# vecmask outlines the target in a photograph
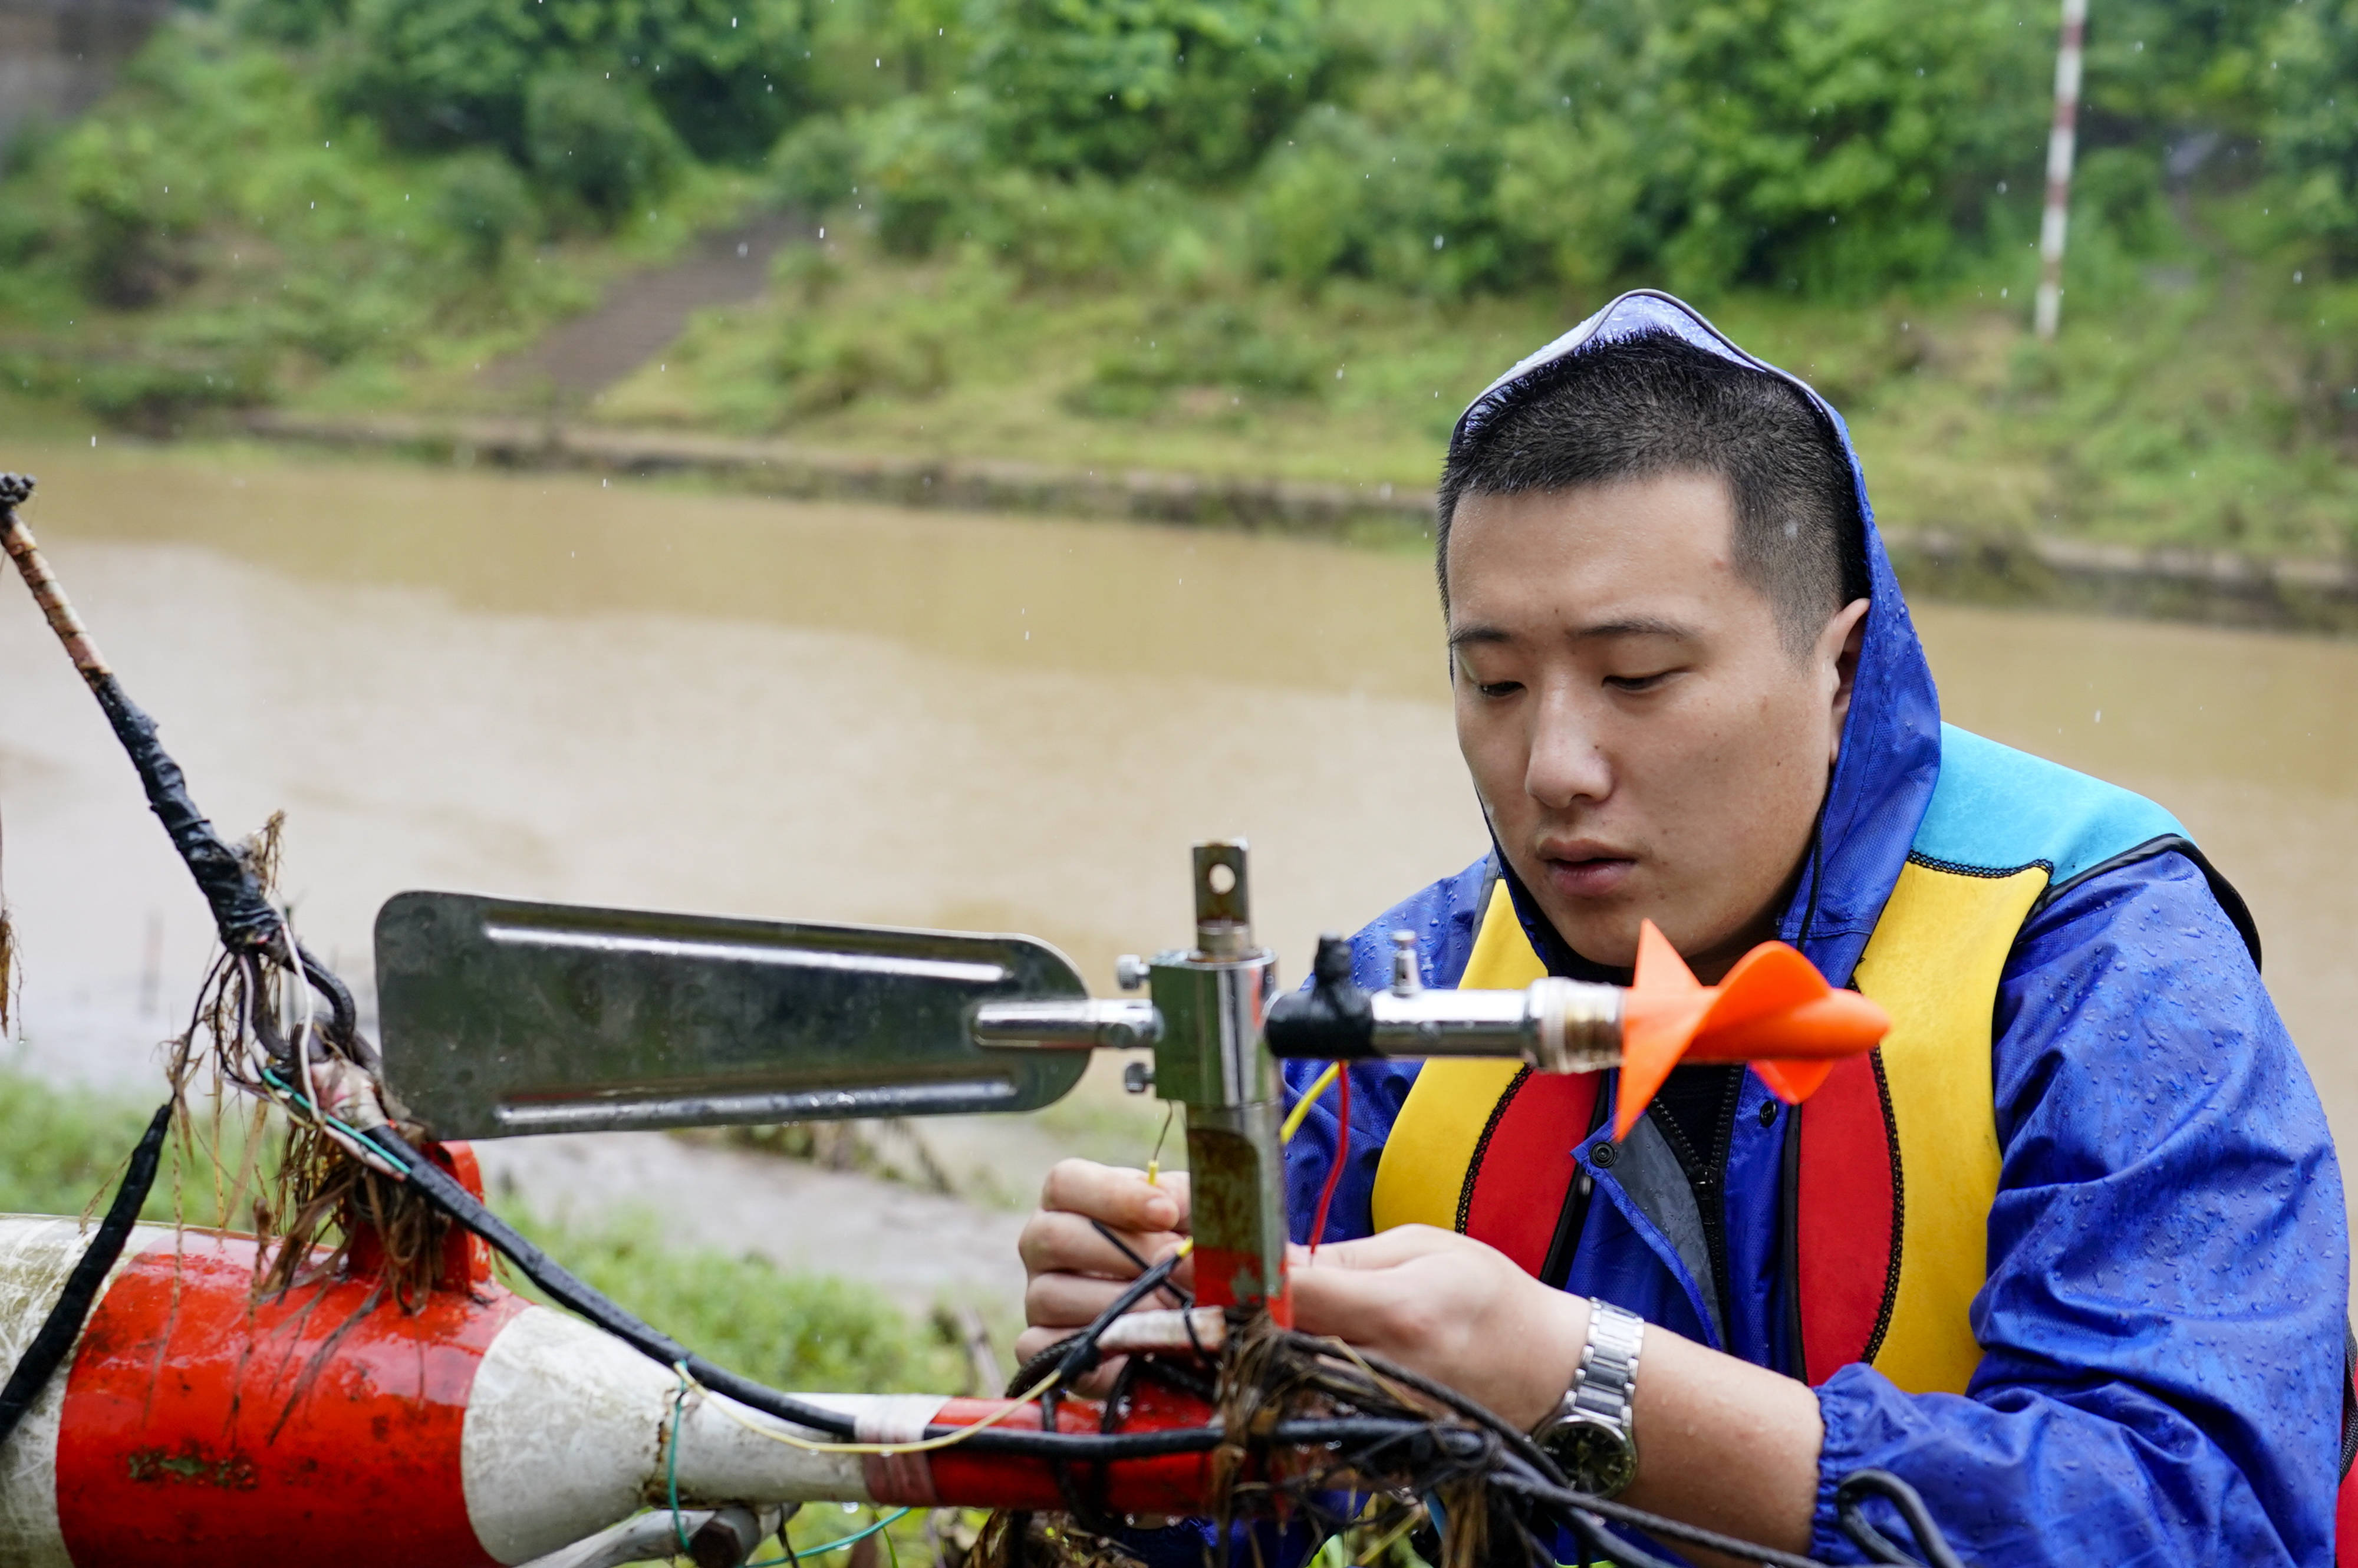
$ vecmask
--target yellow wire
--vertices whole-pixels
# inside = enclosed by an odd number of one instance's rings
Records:
[[[1281,1144],[1290,1142],[1313,1105],[1339,1075],[1341,1065],[1340,1062],[1330,1064],[1296,1102],[1281,1125]]]
[[[1175,1114],[1178,1102],[1173,1101],[1167,1107],[1165,1119],[1146,1168],[1146,1181],[1151,1185],[1159,1185],[1160,1157]]]

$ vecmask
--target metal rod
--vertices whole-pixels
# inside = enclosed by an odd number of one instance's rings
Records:
[[[970,1031],[977,1044],[997,1048],[1028,1048],[1059,1050],[1123,1049],[1150,1047],[1163,1038],[1163,1022],[1152,1002],[1144,1000],[1019,1000],[985,1002],[977,1006]]]
[[[2061,32],[2055,75],[2055,103],[2047,158],[2045,201],[2040,235],[2041,276],[2036,297],[2034,328],[2040,341],[2053,343],[2059,332],[2062,266],[2066,243],[2069,198],[2076,147],[2076,117],[2082,76],[2082,50],[2088,0],[2063,0]]]
[[[1548,977],[1521,990],[1444,989],[1375,992],[1368,998],[1372,1017],[1369,1054],[1381,1057],[1521,1057],[1540,1071],[1554,1073],[1595,1071],[1620,1065],[1622,994],[1618,988]]]

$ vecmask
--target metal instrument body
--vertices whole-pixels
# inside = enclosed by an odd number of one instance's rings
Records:
[[[1152,1047],[1152,1070],[1130,1074],[1128,1082],[1184,1109],[1197,1295],[1209,1307],[1249,1307],[1266,1303],[1282,1323],[1291,1317],[1284,1282],[1286,1225],[1278,1079],[1261,1029],[1276,984],[1274,954],[1254,941],[1250,921],[1248,848],[1241,840],[1195,845],[1191,857],[1196,937],[1192,947],[1120,962],[1117,975],[1126,986],[1146,988],[1147,1000],[1058,1002],[989,1001],[977,1007],[973,1027],[978,1041],[1047,1050]]]
[[[1092,999],[1061,953],[1031,938],[583,910],[440,893],[399,894],[379,914],[377,945],[386,1087],[437,1138],[1035,1108],[1070,1091],[1094,1049],[1152,1050],[1124,1078],[1185,1111],[1198,1297],[1207,1305],[1287,1311],[1281,1094],[1274,1059],[1506,1057],[1556,1074],[1620,1069],[1614,1136],[1621,1137],[1678,1060],[1750,1060],[1774,1091],[1793,1101],[1811,1093],[1836,1056],[1870,1048],[1889,1022],[1866,998],[1833,990],[1797,951],[1764,944],[1714,987],[1702,986],[1657,929],[1645,923],[1630,989],[1543,977],[1522,989],[1424,989],[1411,934],[1396,933],[1390,986],[1371,991],[1356,985],[1349,941],[1322,936],[1309,989],[1278,999],[1274,956],[1251,931],[1247,845],[1221,840],[1193,849],[1194,945],[1119,963],[1117,979],[1144,998]]]

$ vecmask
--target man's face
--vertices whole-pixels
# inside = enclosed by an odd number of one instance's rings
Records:
[[[1651,918],[1708,982],[1769,935],[1801,865],[1839,741],[1866,601],[1836,613],[1807,657],[1796,661],[1783,644],[1769,600],[1735,572],[1731,494],[1718,476],[1682,474],[1552,492],[1466,496],[1455,509],[1446,558],[1456,724],[1461,747],[1504,854],[1563,937],[1587,959],[1617,967],[1633,963],[1640,918]]]

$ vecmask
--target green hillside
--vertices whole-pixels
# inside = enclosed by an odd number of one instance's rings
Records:
[[[2107,5],[2093,24],[2061,343],[2043,349],[2026,331],[2052,61],[2052,7],[2011,0],[1926,8],[1887,0],[224,0],[161,31],[112,99],[78,124],[19,136],[0,195],[0,362],[20,389],[147,430],[200,430],[244,407],[556,410],[594,419],[786,435],[821,446],[1429,483],[1454,410],[1494,372],[1628,285],[1678,288],[1755,349],[1812,377],[1853,417],[1887,516],[1969,530],[2041,529],[2318,553],[2347,548],[2358,438],[2358,0]],[[703,319],[678,345],[592,401],[478,373],[698,234],[784,211],[815,237],[782,251],[765,297]]]

